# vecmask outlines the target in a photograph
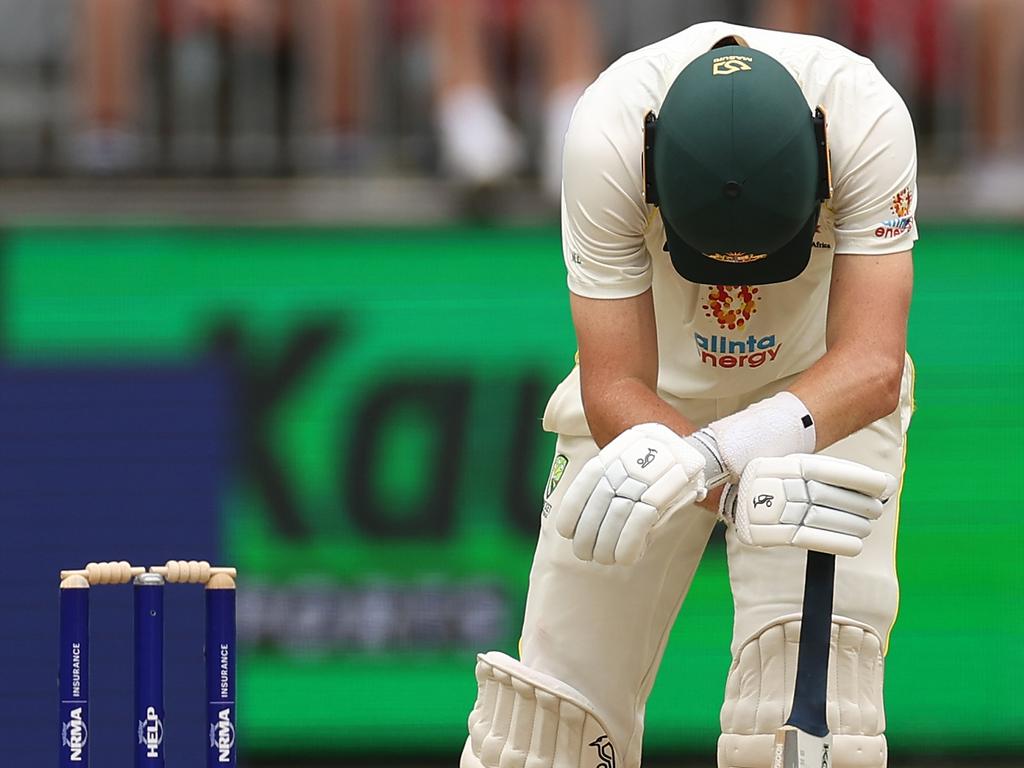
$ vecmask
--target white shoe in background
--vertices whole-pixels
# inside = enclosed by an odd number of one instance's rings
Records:
[[[966,202],[972,204],[974,210],[982,215],[1019,216],[1022,209],[1021,192],[1024,188],[1024,154],[1007,151],[993,154],[966,166],[963,176],[967,181],[970,190]]]
[[[442,167],[455,178],[475,184],[489,184],[512,175],[522,167],[524,156],[522,141],[500,109],[492,94],[480,87],[465,87],[445,97],[439,106],[438,122]]]

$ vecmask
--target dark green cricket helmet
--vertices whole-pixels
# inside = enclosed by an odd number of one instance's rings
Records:
[[[783,282],[797,277],[808,265],[820,204],[831,195],[824,117],[820,108],[812,111],[795,79],[777,60],[759,50],[740,46],[727,46],[710,50],[685,67],[671,86],[657,116],[651,113],[645,121],[645,192],[648,203],[659,205],[666,232],[666,246],[676,271],[687,280],[702,284],[753,285]]]

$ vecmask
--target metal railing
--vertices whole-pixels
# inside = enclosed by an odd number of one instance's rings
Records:
[[[401,0],[371,3],[364,90],[374,95],[360,123],[346,128],[344,137],[319,130],[312,115],[307,39],[299,31],[296,0],[258,0],[269,23],[258,36],[235,22],[190,22],[186,0],[141,0],[137,23],[138,43],[129,62],[135,92],[124,97],[135,104],[134,112],[102,125],[83,85],[83,49],[104,43],[90,36],[80,14],[93,0],[70,4],[66,0],[0,1],[0,176],[20,176],[116,173],[149,176],[270,176],[405,172],[430,175],[434,170],[430,88],[423,73],[426,43],[394,20]],[[816,17],[821,32],[870,55],[905,97],[917,121],[924,167],[954,169],[990,141],[985,115],[972,114],[979,36],[960,26],[955,0],[912,0],[896,5],[864,0],[848,0],[824,5]],[[648,28],[622,23],[637,3],[596,2],[609,53],[647,43]],[[714,12],[702,3],[677,4],[639,0],[661,16],[660,29],[681,28]],[[756,21],[755,2],[737,0],[729,5],[738,20]]]

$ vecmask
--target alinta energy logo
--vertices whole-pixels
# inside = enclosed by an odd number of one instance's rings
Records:
[[[913,198],[913,191],[908,187],[894,195],[890,207],[890,211],[895,218],[885,220],[874,230],[874,237],[882,239],[894,238],[907,232],[912,228],[914,219],[911,213]]]
[[[750,319],[757,311],[757,303],[760,299],[758,288],[744,285],[738,286],[708,286],[709,292],[705,302],[702,306],[706,317],[714,317],[721,328],[731,330],[742,329]]]
[[[744,330],[757,310],[760,299],[759,288],[745,285],[735,286],[716,285],[708,287],[708,294],[702,306],[706,317],[714,319],[722,330],[733,332],[728,335],[716,334],[705,336],[699,333],[693,333],[702,364],[714,367],[729,368],[755,368],[775,360],[781,347],[773,334],[761,337],[749,333],[745,338],[735,336],[735,332]]]

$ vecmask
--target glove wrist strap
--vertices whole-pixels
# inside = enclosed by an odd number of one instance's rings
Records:
[[[739,484],[731,483],[726,485],[720,498],[719,503],[718,516],[727,526],[731,527],[735,524],[736,507]]]
[[[684,438],[687,443],[705,458],[705,487],[707,491],[728,482],[730,474],[723,461],[714,435],[704,428]]]

